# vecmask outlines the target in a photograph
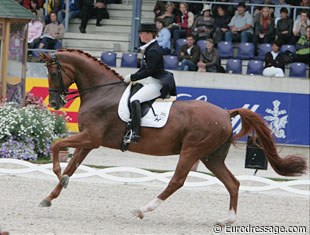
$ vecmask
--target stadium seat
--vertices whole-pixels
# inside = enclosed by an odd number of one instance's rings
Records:
[[[121,67],[126,67],[137,68],[137,64],[138,60],[137,55],[136,53],[124,53],[122,54],[121,63]]]
[[[272,45],[268,43],[262,43],[264,44],[260,44],[258,48],[258,54],[257,59],[262,60],[266,59],[265,58],[266,53],[270,52],[272,49]]]
[[[184,38],[179,38],[179,40],[178,38],[176,42],[175,55],[178,55],[180,48],[181,47],[186,44],[186,39]]]
[[[264,62],[260,60],[251,60],[248,62],[247,69],[247,74],[254,75],[262,75],[262,74],[264,67]]]
[[[292,77],[305,78],[308,76],[306,75],[307,69],[307,65],[303,63],[302,63],[294,62],[296,63],[291,63],[289,67],[290,67],[289,70],[289,77]]]
[[[233,57],[233,46],[232,42],[230,42],[222,41],[218,43],[217,47],[220,59],[228,59]]]
[[[242,74],[242,60],[238,59],[228,59],[226,65],[226,73],[241,74]]]
[[[294,55],[296,51],[296,49],[295,45],[284,44],[283,46],[282,44],[280,51],[282,52],[289,51],[293,53]]]
[[[237,58],[242,60],[244,59],[249,60],[253,58],[254,56],[254,44],[250,42],[242,42],[244,43],[239,43],[238,48]]]
[[[207,41],[203,40],[198,40],[197,43],[198,47],[199,46],[201,54],[202,53],[204,53],[206,48],[206,43],[205,42]]]
[[[162,57],[164,58],[164,65],[165,69],[176,70],[178,70],[179,66],[179,62],[177,56],[170,55],[166,55]]]
[[[103,52],[101,55],[101,61],[107,65],[112,67],[116,67],[116,53],[114,52],[110,52],[106,51],[108,52]]]

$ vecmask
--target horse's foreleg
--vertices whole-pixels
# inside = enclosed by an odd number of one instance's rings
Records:
[[[217,224],[222,225],[222,226],[231,224],[235,222],[236,218],[237,205],[238,201],[239,182],[228,169],[225,164],[223,159],[222,156],[214,155],[208,157],[208,161],[207,159],[202,159],[202,161],[209,170],[224,184],[230,195],[230,201],[229,210],[227,218],[217,221]]]
[[[174,174],[165,190],[157,197],[155,198],[144,206],[139,209],[132,211],[133,214],[141,219],[145,218],[144,217],[144,213],[149,212],[154,210],[165,200],[176,191],[183,186],[187,176],[192,167],[198,159],[196,158],[181,154],[181,155]]]

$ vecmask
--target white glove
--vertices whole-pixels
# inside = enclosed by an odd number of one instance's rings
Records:
[[[124,78],[124,82],[128,84],[129,83],[131,82],[131,74],[130,74],[126,75],[126,77]]]

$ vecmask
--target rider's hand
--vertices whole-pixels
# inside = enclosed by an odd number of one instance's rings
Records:
[[[126,77],[124,78],[124,82],[128,84],[129,83],[131,82],[131,74],[130,74],[126,75]]]

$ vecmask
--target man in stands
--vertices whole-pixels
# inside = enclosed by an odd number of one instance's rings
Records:
[[[295,61],[300,62],[307,64],[310,66],[310,25],[308,25],[306,29],[306,34],[300,37],[297,43],[296,44],[296,56]]]
[[[246,7],[245,3],[241,2],[238,5],[237,9],[237,13],[234,15],[229,24],[230,30],[225,33],[225,41],[232,42],[232,41],[251,42],[253,38],[253,18],[251,14],[246,11]]]
[[[279,41],[274,41],[272,45],[272,51],[267,53],[265,57],[265,68],[263,71],[263,75],[265,76],[274,77],[284,77],[285,67],[285,60],[283,54],[281,53],[280,52],[281,45]]]
[[[293,42],[297,42],[300,37],[306,35],[306,27],[310,25],[310,21],[307,14],[307,11],[303,9],[300,14],[299,16],[295,21],[293,26],[293,30],[294,38]]]
[[[181,63],[179,67],[180,70],[187,71],[197,71],[197,63],[199,59],[200,55],[200,50],[199,48],[195,43],[194,35],[190,34],[186,37],[186,44],[181,47],[178,56],[178,58]]]

